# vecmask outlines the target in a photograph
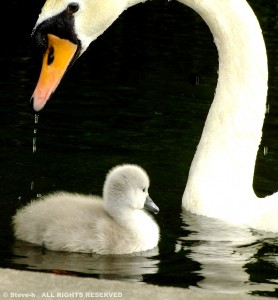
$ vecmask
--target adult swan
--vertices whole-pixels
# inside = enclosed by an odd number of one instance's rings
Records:
[[[263,199],[259,199],[255,194],[252,186],[256,157],[261,138],[266,107],[267,85],[268,72],[266,50],[260,26],[255,15],[245,0],[180,0],[180,2],[192,8],[202,17],[209,27],[213,35],[219,54],[219,76],[215,96],[207,117],[201,138],[190,169],[188,180],[183,197],[182,206],[193,213],[218,218],[239,224],[244,224],[262,230],[278,232],[278,192]],[[33,42],[44,52],[42,69],[40,77],[32,98],[35,111],[41,110],[58,85],[65,72],[80,55],[86,50],[90,43],[106,30],[118,17],[124,10],[142,1],[138,0],[46,0],[32,34]]]

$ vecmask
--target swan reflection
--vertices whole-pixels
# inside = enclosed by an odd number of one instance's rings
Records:
[[[33,270],[58,273],[76,276],[90,276],[104,279],[121,280],[132,282],[142,282],[144,274],[154,274],[158,272],[158,265],[160,261],[157,258],[159,251],[157,247],[149,251],[125,255],[104,255],[51,251],[30,243],[21,241],[15,241],[13,248],[13,257],[11,263],[17,268],[21,268]]]
[[[184,211],[181,215],[183,223],[182,229],[186,231],[186,235],[181,237],[176,241],[175,252],[177,253],[182,250],[186,250],[189,257],[201,265],[201,269],[195,272],[204,278],[198,282],[198,286],[206,290],[230,293],[246,292],[247,293],[259,293],[263,291],[274,292],[278,282],[278,258],[277,254],[278,248],[278,240],[275,234],[264,232],[255,231],[245,226],[234,226],[220,220],[196,215]],[[267,275],[261,274],[262,279],[253,278],[252,271],[257,274],[263,273],[260,269],[266,264],[273,269]],[[277,278],[265,278],[269,275]]]

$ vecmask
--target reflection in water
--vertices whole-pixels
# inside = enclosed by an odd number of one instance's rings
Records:
[[[183,229],[190,232],[188,235],[179,238],[176,242],[176,252],[183,250],[189,251],[188,257],[201,264],[201,271],[195,271],[204,277],[197,285],[206,290],[228,293],[236,293],[240,292],[251,293],[251,292],[258,293],[262,291],[274,292],[275,286],[271,280],[261,283],[257,284],[250,280],[250,275],[248,271],[250,265],[254,265],[258,262],[256,256],[263,246],[269,243],[276,243],[276,252],[278,249],[278,245],[274,234],[254,231],[248,227],[242,226],[234,226],[219,220],[195,215],[188,212],[183,212],[181,216],[184,224]],[[276,267],[278,266],[277,255],[272,248],[272,253],[268,253],[267,257]]]
[[[158,255],[158,248],[142,253],[126,255],[103,255],[65,252],[53,251],[47,250],[39,246],[29,243],[21,241],[15,241],[13,248],[13,257],[10,262],[18,267],[22,266],[26,269],[33,270],[40,270],[60,273],[64,272],[69,275],[88,276],[93,276],[104,279],[119,280],[123,280],[131,282],[142,282],[144,274],[153,274],[157,273],[159,260],[154,257]]]

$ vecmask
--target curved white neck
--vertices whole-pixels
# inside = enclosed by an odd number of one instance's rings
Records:
[[[257,152],[261,139],[265,110],[267,91],[267,59],[265,45],[259,24],[253,12],[245,0],[178,0],[195,10],[204,20],[211,30],[219,55],[219,76],[215,96],[208,115],[199,145],[191,165],[187,184],[183,198],[183,206],[191,211],[214,210],[214,204],[218,206],[228,201],[235,201],[254,196],[252,185]]]

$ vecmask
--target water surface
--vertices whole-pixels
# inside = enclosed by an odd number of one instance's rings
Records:
[[[0,267],[59,273],[71,275],[123,280],[145,284],[150,283],[159,285],[210,290],[226,293],[242,292],[276,297],[278,284],[278,240],[276,235],[255,231],[245,227],[234,227],[220,221],[192,215],[181,211],[181,200],[189,169],[214,92],[217,79],[217,53],[211,34],[201,18],[188,8],[173,1],[152,1],[130,8],[92,45],[67,74],[53,97],[40,115],[38,123],[34,125],[34,116],[29,103],[40,70],[40,61],[32,52],[29,39],[31,31],[42,3],[22,5],[20,1],[11,0],[6,9],[18,19],[20,26],[11,25],[4,34],[14,38],[0,50],[1,75],[0,128],[1,165],[0,236]],[[142,255],[104,256],[86,254],[53,252],[34,245],[14,240],[10,225],[11,217],[17,209],[39,195],[58,190],[97,194],[101,194],[105,174],[113,166],[120,163],[136,163],[145,168],[151,179],[150,195],[160,208],[160,213],[155,217],[159,224],[162,235],[158,248]],[[262,143],[259,150],[254,181],[257,195],[264,196],[277,190],[278,159],[277,125],[278,65],[277,61],[278,37],[277,6],[276,1],[254,1],[248,1],[258,15],[265,37],[269,60],[269,112],[266,116]],[[36,151],[33,151],[34,128],[36,141]]]

